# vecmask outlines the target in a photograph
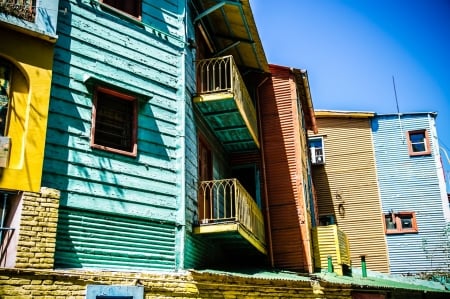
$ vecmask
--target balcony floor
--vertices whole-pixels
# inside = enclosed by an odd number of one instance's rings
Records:
[[[217,242],[220,242],[222,246],[234,251],[241,250],[246,250],[251,246],[256,249],[262,254],[267,255],[267,251],[264,243],[259,240],[255,237],[246,229],[240,224],[235,222],[226,222],[224,223],[218,223],[202,224],[194,228],[194,233],[201,235],[208,238],[213,239]]]

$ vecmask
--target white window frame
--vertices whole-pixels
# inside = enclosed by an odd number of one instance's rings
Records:
[[[311,159],[311,163],[314,165],[321,165],[325,164],[326,158],[325,160],[325,156],[324,143],[323,136],[313,136],[315,137],[310,137],[308,138],[309,148]],[[320,140],[321,145],[322,146],[317,148],[311,146],[311,141],[315,140]],[[321,150],[321,155],[317,155],[317,153],[316,149]],[[321,161],[320,159],[321,156]]]

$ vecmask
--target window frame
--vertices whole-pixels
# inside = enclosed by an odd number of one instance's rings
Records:
[[[308,148],[310,153],[311,163],[311,164],[316,165],[324,165],[326,161],[325,155],[324,144],[324,140],[323,136],[311,136],[313,137],[308,137]],[[322,161],[320,162],[316,162],[318,161],[314,158],[316,157],[315,152],[313,154],[313,147],[311,147],[311,140],[317,140],[315,139],[320,140],[321,144],[321,148],[320,146],[321,151]]]
[[[397,212],[385,213],[383,217],[384,217],[384,220],[385,234],[399,234],[418,233],[418,229],[416,216],[415,212],[409,211],[400,211],[402,212]],[[408,217],[408,215],[411,220],[411,228],[403,228],[402,225],[401,218]],[[387,221],[385,221],[389,218],[394,219],[394,222],[396,226],[395,228],[388,228]]]
[[[132,157],[137,157],[137,149],[138,109],[138,99],[136,96],[128,94],[109,88],[102,86],[96,86],[94,92],[92,111],[91,129],[90,144],[91,148],[98,149],[110,152],[124,155]],[[118,100],[127,101],[131,102],[133,115],[132,115],[130,120],[131,130],[130,138],[131,150],[129,151],[109,146],[96,143],[95,138],[96,129],[97,121],[97,113],[99,102],[99,92],[113,97]],[[106,99],[102,99],[102,101],[106,101]]]
[[[108,3],[104,2],[109,0],[100,0],[101,5],[106,8],[116,13],[124,15],[135,19],[141,21],[142,17],[142,0],[125,0],[128,2],[134,1],[134,7],[135,7],[137,11],[137,15],[133,14],[128,11],[126,11],[117,7],[113,4]]]
[[[420,129],[418,130],[413,130],[407,131],[407,138],[409,155],[412,156],[417,156],[430,155],[431,153],[431,146],[429,137],[428,130],[424,129]],[[423,143],[425,147],[425,151],[414,151],[413,144],[414,144],[411,139],[411,136],[415,134],[422,134],[424,135],[424,139]]]

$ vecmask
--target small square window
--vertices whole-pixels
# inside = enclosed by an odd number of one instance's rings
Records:
[[[427,130],[423,129],[423,130],[408,131],[407,133],[409,153],[410,156],[423,155],[427,155],[431,154],[431,150],[428,133]]]
[[[323,141],[323,137],[312,137],[308,139],[309,146],[311,158],[311,163],[314,165],[320,165],[325,163],[324,146]]]
[[[386,234],[410,233],[417,233],[418,231],[415,214],[414,212],[393,212],[384,215],[385,224],[385,228]]]
[[[126,155],[132,156],[136,156],[137,152],[137,98],[117,91],[101,87],[97,87],[94,98],[93,115],[91,138],[91,146],[95,148],[115,152]]]
[[[102,0],[102,3],[107,5],[121,12],[123,12],[132,16],[136,18],[140,19],[141,15],[141,0]]]

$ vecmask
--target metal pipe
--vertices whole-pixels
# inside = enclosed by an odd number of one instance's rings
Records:
[[[362,273],[362,277],[365,277],[363,278],[367,277],[367,273],[366,262],[365,256],[361,256],[361,263]]]

